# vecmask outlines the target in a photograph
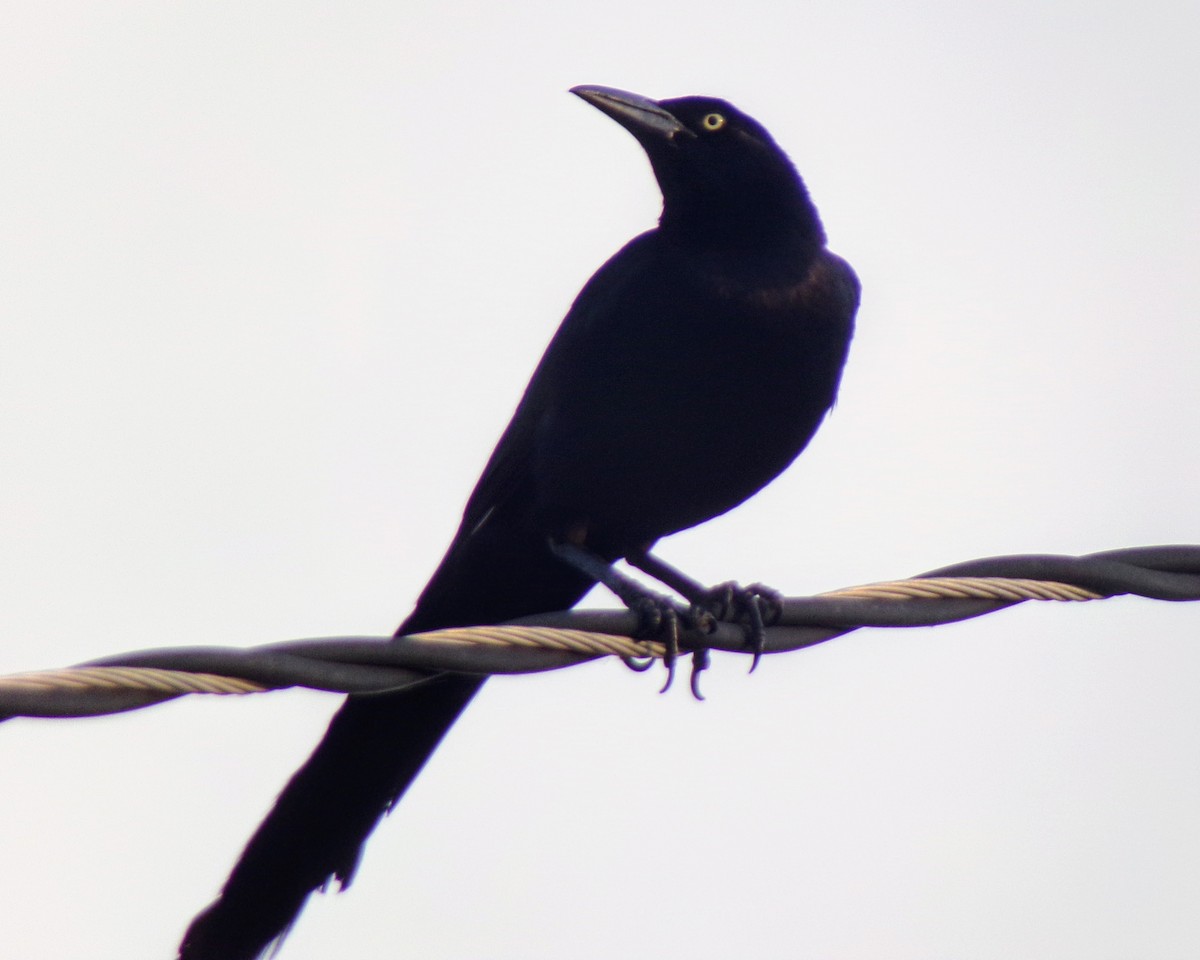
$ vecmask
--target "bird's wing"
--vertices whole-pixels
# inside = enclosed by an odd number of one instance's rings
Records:
[[[466,505],[461,524],[451,550],[480,530],[497,510],[524,496],[532,498],[539,437],[545,422],[557,408],[559,392],[572,386],[550,371],[587,364],[589,353],[605,335],[605,323],[622,312],[612,307],[654,263],[656,255],[655,230],[638,235],[608,260],[582,288],[541,358],[510,421],[492,453]]]

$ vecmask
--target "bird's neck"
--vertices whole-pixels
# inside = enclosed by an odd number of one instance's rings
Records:
[[[816,210],[802,186],[797,189],[789,185],[782,189],[765,189],[754,192],[742,190],[735,196],[695,193],[684,199],[666,201],[660,221],[660,234],[673,242],[686,247],[711,250],[793,249],[797,252],[815,252],[825,245],[825,234]]]

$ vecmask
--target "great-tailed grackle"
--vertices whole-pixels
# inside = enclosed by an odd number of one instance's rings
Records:
[[[730,510],[777,476],[806,446],[834,401],[852,333],[860,286],[850,266],[827,250],[821,222],[793,165],[762,126],[723,100],[695,97],[658,101],[603,87],[585,86],[572,91],[631,131],[649,157],[664,198],[659,226],[630,241],[586,283],[551,342],[467,504],[460,530],[398,634],[491,622],[571,607],[594,583],[551,551],[551,543],[570,543],[607,562],[647,550],[657,539]],[[402,692],[347,698],[313,755],[293,777],[246,848],[216,901],[193,921],[180,949],[183,960],[248,960],[288,930],[310,893],[334,878],[348,886],[369,833],[407,788],[483,680],[443,674]]]

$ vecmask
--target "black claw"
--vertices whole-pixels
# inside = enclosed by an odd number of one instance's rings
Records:
[[[739,606],[738,600],[741,588],[735,581],[729,581],[717,585],[709,589],[700,600],[700,605],[708,609],[712,616],[719,621],[727,621],[736,618]]]
[[[654,657],[640,658],[625,655],[621,655],[620,659],[626,667],[635,672],[645,672],[651,668],[655,662]]]
[[[680,624],[679,617],[673,608],[667,607],[662,612],[664,621],[663,625],[666,635],[665,639],[666,649],[664,657],[664,663],[667,669],[667,675],[664,685],[660,690],[660,694],[667,692],[673,684],[679,652],[679,632]]]
[[[782,615],[782,595],[776,590],[760,583],[755,583],[744,589],[739,591],[739,601],[748,616],[747,643],[754,653],[749,673],[753,673],[760,661],[765,648],[766,627],[777,623]]]
[[[745,589],[759,599],[765,626],[775,625],[780,621],[783,611],[783,595],[780,591],[761,583],[754,583]]]
[[[710,659],[708,648],[697,648],[692,655],[692,668],[690,678],[690,689],[695,700],[704,701],[705,697],[700,693],[699,682],[701,673],[709,667]]]
[[[760,584],[743,587],[731,581],[716,586],[707,591],[694,606],[720,621],[745,623],[746,646],[753,654],[750,673],[756,669],[765,650],[766,627],[778,621],[782,613],[782,595],[773,589]]]
[[[644,591],[641,595],[623,597],[631,611],[636,615],[638,623],[634,631],[635,638],[642,640],[660,640],[665,646],[663,661],[667,671],[666,680],[659,693],[665,693],[673,685],[680,646],[680,614],[669,599]],[[637,663],[631,658],[622,658],[628,666],[641,672],[649,668],[652,660],[644,664]]]
[[[749,618],[749,625],[747,631],[747,642],[753,651],[753,655],[749,673],[753,673],[759,664],[765,647],[765,627],[761,599],[757,594],[750,593],[746,598],[746,608]]]

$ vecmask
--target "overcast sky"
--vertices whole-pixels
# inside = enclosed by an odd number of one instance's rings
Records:
[[[765,580],[793,595],[897,577],[980,556],[1200,541],[1200,56],[1200,17],[1193,3],[705,2],[513,3],[6,3],[0,70],[0,672],[39,669],[136,648],[393,631],[441,554],[475,479],[538,357],[582,281],[627,238],[653,224],[660,200],[645,158],[628,134],[565,90],[596,82],[656,96],[723,95],[763,122],[798,163],[838,251],[862,276],[863,306],[838,408],[797,465],[749,505],[664,543],[662,554],[704,580]],[[402,805],[374,836],[353,890],[310,903],[280,959],[397,957],[427,960],[608,960],[612,958],[1189,958],[1200,944],[1200,607],[1124,599],[1084,605],[1036,604],[939,630],[871,631],[767,662],[749,679],[744,657],[717,657],[702,704],[612,663],[490,683]],[[164,960],[338,704],[334,696],[297,692],[246,698],[196,698],[110,719],[9,723],[0,728],[0,954],[23,960]]]

